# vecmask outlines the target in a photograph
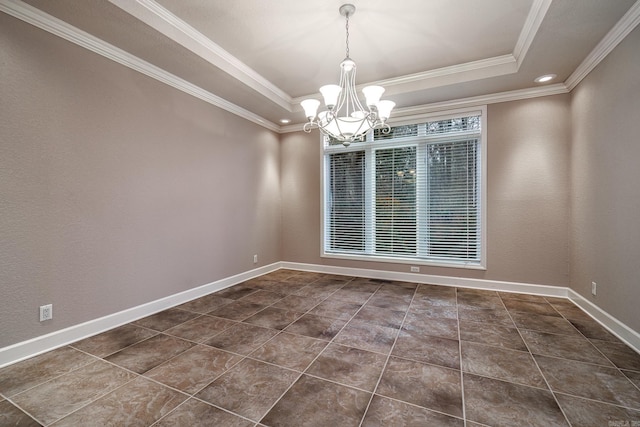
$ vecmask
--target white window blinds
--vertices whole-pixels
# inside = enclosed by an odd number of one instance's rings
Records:
[[[330,192],[330,201],[328,205],[328,232],[329,240],[328,245],[332,251],[341,252],[365,252],[365,156],[363,151],[339,153],[331,155],[329,159],[329,185],[334,190]]]
[[[478,162],[478,139],[427,144],[426,186],[425,190],[426,210],[425,221],[421,224],[426,241],[426,247],[428,255],[435,258],[475,261],[479,261],[480,242],[479,217],[480,216]]]
[[[379,260],[440,262],[470,265],[482,265],[482,126],[481,114],[394,127],[389,134],[374,131],[367,142],[353,144],[348,150],[328,142],[325,147],[324,213],[324,254],[328,256],[346,255]]]
[[[416,149],[415,145],[405,147],[375,150],[375,199],[374,208],[375,246],[374,253],[384,255],[404,255],[415,256],[417,251],[416,214],[417,210]]]

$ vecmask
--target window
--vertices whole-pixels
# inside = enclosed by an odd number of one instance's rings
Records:
[[[389,134],[376,130],[368,135],[367,141],[354,143],[347,148],[325,139],[323,192],[324,198],[323,239],[323,256],[383,261],[419,263],[482,268],[484,264],[483,204],[484,184],[484,119],[486,115],[483,110],[459,113],[392,127]]]

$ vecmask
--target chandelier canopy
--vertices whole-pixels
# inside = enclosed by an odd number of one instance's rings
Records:
[[[390,129],[386,122],[395,103],[388,100],[380,100],[385,89],[380,86],[367,86],[362,89],[365,99],[366,108],[364,108],[358,99],[355,86],[356,64],[349,56],[349,19],[355,12],[355,6],[351,4],[343,4],[339,10],[341,15],[346,17],[346,56],[340,65],[340,81],[338,85],[331,84],[320,87],[320,92],[323,96],[326,110],[317,113],[321,102],[316,99],[307,99],[301,102],[305,115],[309,121],[304,125],[303,130],[308,133],[314,128],[318,128],[323,134],[342,142],[344,146],[349,146],[355,139],[362,139],[369,130],[379,128],[388,133]]]

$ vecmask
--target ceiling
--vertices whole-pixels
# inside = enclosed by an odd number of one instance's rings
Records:
[[[281,132],[299,130],[304,118],[298,102],[307,97],[319,97],[317,90],[323,84],[338,83],[340,62],[345,56],[345,19],[337,12],[344,0],[136,0],[0,0],[0,10],[273,130]],[[349,26],[350,57],[357,63],[357,82],[359,86],[376,83],[387,88],[384,97],[398,104],[391,116],[404,117],[436,109],[486,101],[496,101],[568,92],[627,34],[640,22],[640,0],[350,0],[357,7]],[[557,78],[543,86],[533,82],[536,77],[549,73],[557,74]],[[291,119],[290,125],[282,125],[280,119]]]

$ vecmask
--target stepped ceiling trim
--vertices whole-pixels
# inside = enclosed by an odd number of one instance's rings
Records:
[[[193,84],[108,43],[35,8],[18,0],[3,0],[0,4],[0,11],[4,12],[21,20],[111,60],[202,100],[274,131],[279,131],[279,126],[255,114]]]
[[[222,98],[67,23],[19,0],[0,0],[0,11],[30,24],[204,101],[276,132],[290,132],[300,130],[300,125],[281,126]],[[140,0],[133,2],[126,0],[109,0],[110,2],[237,79],[263,96],[288,111],[300,111],[299,101],[305,97],[293,98],[222,48],[153,0]],[[389,94],[402,93],[516,73],[522,64],[531,45],[553,0],[534,0],[512,54],[508,54],[368,83],[381,85],[387,88]],[[406,117],[440,110],[521,99],[569,92],[615,48],[640,22],[640,0],[638,0],[581,63],[565,82],[544,87],[510,91],[428,104],[394,110],[395,115],[401,120]]]

